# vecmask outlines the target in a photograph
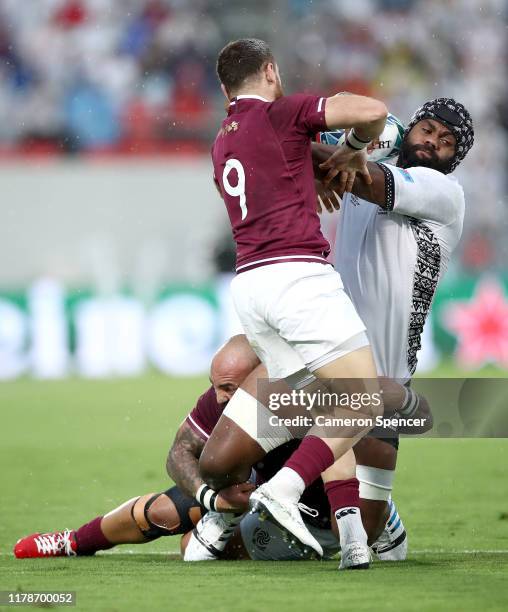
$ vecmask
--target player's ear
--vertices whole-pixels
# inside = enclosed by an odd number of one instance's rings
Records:
[[[265,76],[267,80],[270,84],[272,83],[276,83],[277,81],[277,73],[275,65],[273,62],[269,62],[265,65],[264,72]]]

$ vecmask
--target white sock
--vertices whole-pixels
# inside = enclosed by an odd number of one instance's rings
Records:
[[[294,501],[298,501],[305,490],[305,482],[297,472],[292,469],[287,467],[283,467],[268,481],[276,494]]]
[[[367,545],[367,535],[362,523],[360,511],[359,507],[346,507],[338,509],[335,513],[339,532],[341,549],[344,549],[353,542],[358,542]]]

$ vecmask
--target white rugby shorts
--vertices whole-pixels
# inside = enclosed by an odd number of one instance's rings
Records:
[[[247,337],[252,347],[266,367],[270,378],[286,378],[305,367],[312,372],[333,361],[369,344],[363,323],[343,288],[340,276],[331,265],[307,262],[287,262],[263,266],[240,273],[232,280],[231,287],[234,304]]]

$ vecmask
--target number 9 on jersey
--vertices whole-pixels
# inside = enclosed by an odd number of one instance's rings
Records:
[[[241,211],[241,220],[243,221],[247,215],[247,210],[245,190],[245,172],[243,166],[239,160],[232,158],[227,160],[224,168],[222,180],[224,188],[227,194],[233,197],[238,197]],[[237,171],[238,182],[236,186],[233,186],[229,181],[229,174],[233,169]]]

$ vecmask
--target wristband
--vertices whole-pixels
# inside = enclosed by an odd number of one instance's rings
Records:
[[[199,488],[195,496],[196,500],[205,508],[210,511],[216,511],[216,507],[215,504],[218,493],[213,490],[212,488],[205,484],[202,484]]]
[[[345,144],[354,150],[359,151],[365,148],[369,145],[371,141],[365,141],[359,138],[355,133],[354,129],[351,129],[346,138]]]
[[[411,389],[405,386],[405,397],[404,401],[402,405],[398,410],[398,414],[406,418],[412,417],[417,411],[419,407],[420,399],[417,393],[416,393]]]

